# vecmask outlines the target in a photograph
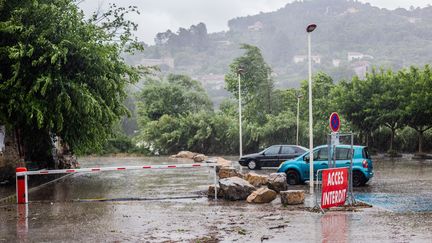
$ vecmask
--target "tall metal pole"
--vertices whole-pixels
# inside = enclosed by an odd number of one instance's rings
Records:
[[[312,105],[312,74],[311,53],[311,32],[308,32],[308,58],[309,62],[308,64],[309,80],[308,84],[309,92],[309,147],[310,151],[309,152],[310,158],[309,162],[310,166],[310,178],[309,182],[310,186],[310,193],[313,194],[314,190],[314,173],[313,142],[313,126]]]
[[[242,113],[241,96],[241,73],[239,69],[238,76],[238,91],[239,109],[239,152],[241,158],[242,156]]]
[[[296,140],[296,145],[299,145],[299,104],[300,98],[301,97],[297,96],[297,101],[298,99],[297,106],[297,125]]]

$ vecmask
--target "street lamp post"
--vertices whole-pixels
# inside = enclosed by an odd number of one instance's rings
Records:
[[[310,177],[309,175],[310,193],[313,194],[314,192],[314,168],[313,151],[313,127],[312,106],[312,74],[311,53],[311,33],[316,29],[317,25],[315,24],[309,24],[306,29],[308,37],[308,72],[309,78],[308,82],[309,94],[309,151]]]
[[[296,145],[299,145],[299,106],[300,98],[301,98],[304,96],[299,92],[298,91],[296,95],[297,99],[297,123],[296,140]]]
[[[238,78],[238,89],[239,113],[239,154],[241,158],[242,156],[242,113],[241,96],[241,75],[244,71],[244,69],[240,68],[237,70]]]

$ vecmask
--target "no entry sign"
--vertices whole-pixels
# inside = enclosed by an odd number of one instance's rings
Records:
[[[348,182],[348,168],[334,168],[332,169],[328,169],[322,170],[322,189],[321,204],[321,208],[328,208],[345,204],[347,194]]]
[[[338,114],[339,113],[333,112],[330,117],[329,122],[330,127],[333,132],[338,132],[340,128],[340,118]]]

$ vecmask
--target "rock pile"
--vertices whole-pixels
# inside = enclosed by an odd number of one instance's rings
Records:
[[[209,198],[214,198],[215,194],[215,187],[214,185],[210,185],[208,189],[208,193],[207,194]],[[223,198],[223,194],[222,191],[219,186],[216,187],[217,191],[217,197],[219,198]]]
[[[246,174],[244,178],[250,183],[254,186],[257,187],[263,186],[268,184],[268,176],[264,175],[259,175],[253,172],[248,172],[250,173]]]
[[[273,190],[277,192],[279,192],[287,190],[288,187],[286,175],[285,173],[273,173],[269,175],[268,182],[268,188]]]
[[[219,185],[224,199],[231,200],[245,200],[255,189],[255,187],[245,180],[241,178],[237,177],[229,177],[231,178],[227,178],[221,179],[219,181]]]
[[[235,168],[229,167],[221,167],[218,172],[219,179],[229,178],[232,177],[236,177],[243,178],[243,175],[236,170]]]
[[[181,151],[175,155],[171,155],[170,158],[179,159],[185,159],[192,160],[197,163],[204,162],[213,163],[217,163],[217,170],[218,170],[223,167],[232,167],[232,162],[221,157],[212,157],[210,158],[203,154],[198,153],[189,151]]]
[[[280,192],[281,202],[284,205],[292,205],[303,204],[304,202],[305,196],[304,191],[300,190],[289,190],[287,191],[282,191]]]
[[[174,158],[189,159],[194,161],[195,162],[202,162],[208,159],[208,157],[203,154],[201,154],[189,151],[180,151],[180,152],[174,155],[169,156],[172,158]]]
[[[247,198],[247,202],[250,203],[269,203],[273,201],[277,196],[277,193],[274,191],[270,189],[266,188],[263,187],[253,192]]]
[[[219,179],[219,184],[217,187],[218,198],[222,198],[228,200],[245,200],[249,203],[271,203],[277,196],[279,192],[281,195],[281,202],[285,205],[289,205],[300,204],[304,202],[304,191],[287,191],[288,187],[286,176],[284,173],[273,173],[268,176],[250,172],[244,175],[239,172],[234,168],[230,166],[221,166],[218,173]],[[214,185],[210,185],[208,191],[208,198],[214,198],[215,189]]]
[[[169,157],[174,158],[179,158],[192,159],[199,153],[195,153],[190,151],[181,151],[175,155],[172,155]]]

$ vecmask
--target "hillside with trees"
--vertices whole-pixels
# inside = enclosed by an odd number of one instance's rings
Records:
[[[174,31],[170,30],[156,34],[155,45],[148,46],[142,54],[129,58],[131,63],[152,64],[152,60],[161,60],[161,67],[163,71],[188,74],[201,81],[213,100],[220,104],[219,96],[229,96],[223,89],[223,75],[229,70],[229,62],[241,54],[240,45],[245,43],[257,46],[261,49],[264,57],[272,68],[276,87],[299,87],[301,81],[307,77],[306,55],[307,51],[305,28],[308,23],[316,23],[318,27],[313,34],[312,44],[314,59],[314,70],[326,72],[337,82],[343,79],[350,79],[354,74],[362,77],[375,66],[396,70],[413,65],[424,66],[432,57],[432,21],[432,7],[388,10],[374,7],[367,3],[343,0],[312,0],[308,1],[295,1],[276,11],[249,16],[235,18],[228,21],[229,30],[225,32],[209,33],[204,22]]]
[[[295,120],[297,93],[307,97],[307,48],[305,28],[309,22],[318,23],[318,28],[313,32],[314,108],[314,126],[315,142],[319,144],[326,143],[325,138],[328,132],[328,115],[335,110],[339,111],[344,124],[343,130],[356,132],[356,143],[369,145],[372,150],[396,153],[395,151],[417,152],[429,151],[431,147],[430,98],[430,68],[426,65],[431,61],[432,42],[431,27],[432,7],[388,10],[355,1],[337,0],[291,2],[277,11],[232,19],[228,23],[229,31],[209,34],[204,22],[174,32],[170,30],[156,34],[154,46],[145,46],[145,51],[137,55],[127,57],[127,61],[133,64],[155,65],[161,69],[160,78],[146,80],[137,97],[137,115],[138,123],[136,141],[148,151],[167,153],[188,149],[209,153],[236,153],[238,149],[237,71],[241,67],[245,71],[242,75],[242,89],[244,121],[243,134],[244,152],[252,152],[274,143],[294,143]],[[300,143],[307,146],[307,99],[300,99]],[[180,100],[172,101],[164,92],[175,92]],[[184,86],[185,79],[189,83],[194,83],[194,88]],[[213,107],[208,105],[209,98],[213,103]],[[182,107],[197,107],[188,109]]]

